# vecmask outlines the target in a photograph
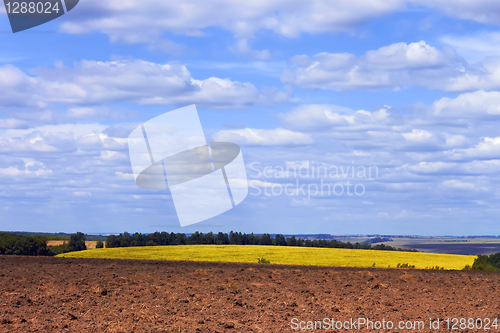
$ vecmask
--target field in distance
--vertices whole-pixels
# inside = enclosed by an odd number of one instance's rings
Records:
[[[47,241],[47,246],[58,246],[69,242],[69,240],[51,240]],[[85,241],[85,242],[87,249],[95,249],[96,247],[97,241]],[[105,246],[105,242],[103,242],[104,244],[104,248]]]
[[[360,243],[372,240],[371,245],[383,244],[392,246],[397,248],[412,249],[416,249],[421,252],[441,253],[448,254],[475,255],[475,256],[480,254],[487,255],[500,252],[500,237],[452,237],[438,236],[434,237],[414,236],[393,236],[389,235],[379,236],[365,236],[343,235],[332,235],[329,237],[343,242]],[[376,237],[384,239],[382,242],[372,242]],[[320,237],[313,237],[319,239],[323,239]]]
[[[487,255],[500,252],[500,238],[464,238],[442,237],[431,237],[427,238],[423,237],[415,238],[408,238],[396,237],[390,242],[382,242],[387,245],[409,249],[416,249],[421,252],[456,254],[478,255],[480,254]],[[374,243],[373,245],[380,244],[378,243]]]
[[[370,267],[375,263],[375,267],[396,267],[398,263],[407,263],[418,268],[425,268],[437,266],[447,269],[461,269],[474,262],[475,256],[412,252],[348,249],[275,246],[232,245],[182,245],[176,246],[129,247],[125,248],[93,249],[62,254],[58,257],[89,258],[138,259],[169,260],[211,261],[256,263],[259,258],[263,257],[274,264],[316,265],[321,266],[337,266]]]

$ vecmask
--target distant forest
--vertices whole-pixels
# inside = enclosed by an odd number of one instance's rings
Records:
[[[60,232],[58,233],[33,232],[19,231],[15,231],[13,232],[9,231],[8,233],[10,234],[26,236],[44,236],[49,240],[69,240],[72,234]],[[106,238],[106,236],[96,235],[88,235],[88,234],[84,236],[86,236],[86,240],[89,241],[104,241]]]
[[[224,245],[262,245],[312,247],[333,248],[360,249],[395,251],[418,252],[416,249],[403,249],[381,244],[376,245],[345,242],[334,240],[317,239],[311,240],[310,239],[296,238],[295,236],[287,237],[277,233],[274,237],[268,234],[257,235],[231,231],[229,234],[220,232],[216,235],[211,232],[205,234],[196,232],[188,236],[182,233],[176,233],[158,232],[147,234],[136,233],[132,234],[126,232],[117,236],[112,234],[106,238],[106,248],[143,246],[178,245],[201,245],[205,244]]]
[[[43,236],[25,236],[7,233],[5,232],[0,232],[0,255],[17,255],[40,256],[50,256],[55,254],[47,247],[47,237]]]
[[[15,255],[38,256],[52,256],[63,253],[84,250],[86,249],[85,241],[86,239],[84,234],[79,232],[75,234],[71,234],[67,243],[57,246],[47,246],[47,241],[50,239],[46,236],[40,235],[31,236],[14,234],[5,232],[0,232],[0,255]]]
[[[216,235],[210,232],[205,234],[198,232],[188,235],[181,233],[156,232],[149,234],[142,234],[138,233],[132,234],[125,232],[117,236],[113,235],[101,238],[106,240],[106,248],[142,246],[181,245],[199,245],[203,244],[226,245],[254,245],[287,246],[359,249],[417,252],[417,250],[402,249],[382,244],[376,245],[345,242],[334,240],[316,239],[312,240],[294,236],[288,237],[278,234],[273,236],[269,234],[257,235],[231,231],[229,234],[220,232]],[[74,251],[85,250],[85,242],[89,237],[79,232],[75,234],[48,234],[44,235],[27,233],[23,235],[15,233],[0,232],[0,255],[53,256],[62,253]],[[57,246],[47,246],[47,241],[55,239],[70,239],[67,243]],[[102,241],[99,239],[97,247],[102,247]]]

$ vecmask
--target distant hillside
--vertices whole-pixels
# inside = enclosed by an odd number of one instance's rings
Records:
[[[371,244],[385,242],[389,242],[394,241],[390,238],[386,237],[375,237],[370,239],[360,243],[363,244]]]

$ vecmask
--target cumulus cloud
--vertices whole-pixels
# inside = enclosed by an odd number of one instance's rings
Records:
[[[106,62],[90,61],[85,60],[73,67],[66,67],[59,63],[53,69],[43,68],[34,69],[32,76],[11,65],[0,67],[0,105],[11,106],[45,107],[52,103],[76,104],[81,106],[71,108],[68,113],[70,117],[92,117],[99,111],[87,105],[115,102],[129,102],[144,105],[181,105],[195,103],[201,107],[216,108],[240,108],[252,105],[269,105],[288,101],[288,97],[284,92],[271,88],[264,89],[261,93],[252,83],[233,81],[228,78],[211,77],[203,80],[194,79],[185,66],[177,64],[159,64],[138,60],[123,60]]]
[[[222,141],[233,142],[245,145],[258,145],[265,146],[296,145],[309,144],[313,143],[313,139],[307,134],[302,133],[280,128],[268,130],[260,129],[244,128],[246,129],[232,130],[224,130],[213,134],[213,139],[216,141]]]
[[[131,181],[129,180],[134,180],[134,175],[131,173],[125,173],[118,171],[115,172],[116,177],[120,179],[121,180],[126,180]]]
[[[82,191],[74,191],[73,194],[74,196],[81,197],[91,197],[92,195],[91,193]]]
[[[262,50],[260,51],[251,49],[248,45],[248,39],[242,39],[238,40],[235,46],[230,49],[235,53],[247,56],[251,58],[262,60],[271,60],[271,55],[269,51],[267,50]]]
[[[473,147],[460,150],[454,151],[452,153],[453,158],[466,159],[500,159],[500,137],[485,137]]]
[[[163,37],[165,33],[182,34],[189,36],[204,36],[204,28],[215,27],[230,31],[240,42],[252,37],[261,30],[272,31],[276,34],[290,38],[297,38],[303,33],[315,34],[326,33],[351,32],[362,23],[371,18],[378,17],[406,9],[410,6],[422,6],[435,9],[455,18],[473,20],[483,23],[498,25],[500,21],[500,8],[497,2],[490,0],[469,1],[457,0],[376,0],[367,2],[362,0],[338,1],[333,4],[327,0],[295,1],[242,1],[222,0],[215,2],[209,2],[198,0],[189,0],[181,2],[155,0],[129,1],[114,0],[106,1],[90,0],[80,3],[78,9],[61,26],[61,31],[76,34],[90,33],[97,31],[108,35],[113,42],[129,44],[145,44],[154,49],[158,49],[170,54],[177,55],[187,52],[185,47]],[[259,58],[267,53],[253,53],[237,45],[235,50]]]
[[[469,62],[477,62],[481,61],[487,57],[491,57],[500,56],[500,33],[496,32],[481,32],[473,35],[446,35],[440,38],[440,41],[452,47]]]
[[[436,160],[470,160],[476,158],[496,158],[498,130],[496,124],[500,115],[500,96],[498,92],[475,91],[477,92],[461,94],[454,98],[442,98],[427,106],[421,103],[407,107],[405,114],[386,106],[374,111],[358,110],[356,111],[346,107],[328,104],[313,104],[294,107],[288,112],[275,115],[283,128],[309,134],[318,143],[334,140],[352,149],[355,156],[362,156],[369,151],[377,151],[381,149],[392,152],[396,155],[400,152],[412,153],[411,157],[417,161]],[[340,149],[341,145],[334,149]]]
[[[440,174],[450,172],[455,166],[456,168],[456,164],[452,163],[442,162],[420,162],[415,165],[412,165],[407,168],[411,171],[411,172],[425,174]]]
[[[129,160],[128,154],[123,153],[118,151],[108,150],[104,150],[100,152],[100,159],[104,161],[110,162],[111,161],[115,162],[118,161],[124,162],[128,162]]]
[[[0,152],[17,154],[25,152],[52,153],[76,153],[86,151],[116,150],[117,151],[126,150],[127,142],[127,138],[111,137],[103,133],[107,126],[93,123],[89,124],[75,124],[47,125],[24,129],[9,129],[0,134]]]
[[[362,110],[355,111],[349,108],[330,104],[312,104],[308,105],[302,105],[294,108],[289,112],[276,115],[280,121],[285,127],[297,130],[308,131],[313,131],[343,128],[349,130],[366,130],[380,128],[389,120],[388,108],[381,108],[380,110],[373,112]]]
[[[122,124],[113,125],[106,128],[103,132],[103,134],[116,138],[128,138],[128,137],[133,130],[140,124],[138,123],[120,123]]]
[[[484,128],[489,124],[487,120],[493,118],[481,109],[481,104],[473,105],[462,109],[453,107],[468,94],[462,94],[453,99],[447,99],[439,100],[432,104],[409,110],[415,111],[404,115],[388,106],[373,111],[359,110],[355,111],[349,108],[336,105],[322,104],[301,105],[293,108],[288,112],[275,115],[284,128],[309,134],[318,143],[333,140],[338,143],[342,143],[353,150],[353,156],[362,156],[369,155],[366,151],[391,151],[396,155],[401,151],[419,154],[442,154],[432,158],[452,158],[456,158],[457,154],[465,149],[472,148],[479,139],[487,133],[495,133],[495,127],[488,128],[486,133]],[[469,118],[460,116],[465,111]],[[414,156],[417,160],[426,157]]]
[[[359,57],[348,53],[321,53],[314,56],[301,55],[293,57],[289,62],[289,67],[282,71],[281,78],[282,83],[290,84],[311,90],[322,89],[328,89],[341,91],[366,89],[370,90],[387,89],[397,90],[408,87],[416,86],[453,92],[462,92],[478,90],[491,90],[500,89],[500,56],[488,57],[479,63],[469,64],[449,46],[439,49],[429,45],[424,40],[416,43],[398,43],[372,50]]]
[[[470,113],[479,112],[478,116],[469,118],[468,126],[456,126],[452,116],[456,101],[463,95],[447,100],[449,116],[437,111],[438,102],[421,108],[414,114],[403,115],[387,106],[374,111],[356,110],[340,106],[324,104],[303,105],[291,108],[289,112],[276,115],[282,127],[273,129],[239,128],[217,132],[212,136],[214,140],[236,142],[243,145],[245,162],[259,161],[262,166],[285,166],[287,162],[309,160],[310,165],[344,167],[344,171],[353,166],[377,166],[377,178],[356,180],[366,185],[366,194],[361,200],[375,203],[382,215],[388,211],[392,217],[401,215],[401,206],[391,210],[391,202],[397,203],[406,200],[408,216],[419,216],[414,209],[418,206],[435,214],[436,196],[440,197],[439,206],[454,200],[470,204],[474,199],[489,203],[487,196],[493,193],[494,183],[500,180],[500,139],[490,133],[497,132],[496,121],[481,122],[487,114],[481,115],[481,104],[472,104]],[[9,129],[0,133],[0,142],[8,142],[9,150],[4,150],[2,156],[35,157],[44,166],[34,164],[26,169],[26,163],[17,159],[3,162],[0,155],[0,176],[3,180],[0,195],[8,182],[18,181],[31,188],[15,194],[21,196],[46,196],[54,199],[55,194],[43,192],[43,188],[56,188],[59,195],[58,203],[89,201],[99,206],[113,193],[113,200],[104,207],[112,206],[119,210],[124,203],[128,207],[134,195],[144,195],[134,184],[127,153],[127,136],[137,123],[126,123],[110,126],[94,123],[84,124],[46,125],[27,129]],[[291,179],[260,178],[249,172],[251,184],[264,190],[274,184],[284,184]],[[248,200],[268,200],[274,204],[286,202],[290,207],[298,202],[285,198],[252,197]],[[320,209],[331,209],[331,199],[326,206],[313,199],[307,205]],[[345,204],[344,198],[336,198],[335,202]],[[48,146],[56,150],[42,150]],[[142,205],[145,200],[136,200]]]
[[[500,19],[500,3],[494,0],[478,0],[474,1],[452,0],[408,0],[408,4],[420,5],[439,10],[449,16],[461,19],[472,20],[482,23],[497,25],[499,25]]]
[[[293,57],[289,62],[290,66],[281,73],[281,82],[312,90],[317,89],[348,90],[369,89],[391,89],[396,90],[411,86],[420,86],[430,89],[438,89],[450,91],[463,91],[484,88],[491,88],[500,85],[497,76],[497,61],[493,59],[486,60],[478,67],[471,67],[452,49],[448,47],[439,50],[423,41],[408,44],[403,42],[397,43],[374,50],[370,50],[360,57],[347,53],[321,53],[311,57],[303,55]]]
[[[402,133],[402,135],[407,141],[418,142],[423,142],[427,141],[433,137],[433,135],[429,132],[425,130],[422,130],[414,129],[410,132],[406,133]]]
[[[69,135],[73,138],[78,138],[87,134],[95,132],[100,132],[106,129],[106,125],[104,125],[97,123],[83,123],[81,124],[69,124],[49,125],[37,126],[25,129],[10,129],[0,133],[0,138],[11,138],[25,136],[34,133],[49,133],[55,135]]]
[[[0,152],[33,152],[48,153],[66,151],[75,149],[70,138],[62,136],[55,136],[55,135],[37,132],[33,132],[23,137],[5,138],[0,138]]]
[[[24,168],[20,168],[16,166],[11,166],[4,168],[0,168],[0,177],[22,178],[31,177],[29,178],[36,177],[44,177],[52,174],[52,170],[46,168],[46,166],[41,162],[33,159],[23,158],[24,164]]]
[[[304,55],[295,56],[289,62],[289,67],[282,71],[281,82],[298,86],[307,89],[357,90],[362,89],[374,90],[381,89],[391,89],[395,90],[412,86],[419,86],[429,89],[437,89],[454,92],[459,92],[477,90],[491,90],[500,88],[500,57],[489,57],[480,62],[471,65],[464,61],[453,49],[446,47],[440,50],[429,45],[423,41],[416,43],[398,43],[367,52],[362,56],[358,57],[348,53],[321,53],[311,57]]]
[[[414,174],[443,177],[444,176],[456,176],[460,177],[469,176],[477,176],[481,177],[490,176],[495,176],[500,175],[500,160],[497,159],[493,160],[477,160],[454,162],[450,161],[444,162],[440,161],[430,162],[421,162],[411,165],[407,165],[405,169]]]
[[[113,109],[108,107],[98,106],[78,106],[74,107],[70,107],[67,111],[66,115],[58,114],[60,120],[64,120],[69,119],[73,120],[78,119],[94,120],[98,119],[115,120],[113,121],[121,120],[127,118],[138,117],[142,115],[138,112],[131,111],[124,109]]]
[[[462,190],[471,190],[475,188],[474,184],[460,181],[461,180],[457,180],[453,179],[454,180],[448,180],[443,182],[443,185],[450,188]]]
[[[27,122],[19,119],[9,118],[11,119],[0,119],[0,129],[19,128],[25,128],[28,126]]]
[[[486,118],[486,119],[500,116],[500,92],[496,91],[487,92],[480,90],[474,92],[461,94],[455,98],[444,97],[438,100],[433,103],[433,114],[438,117],[457,118]]]
[[[297,0],[285,1],[242,1],[222,0],[215,2],[192,0],[180,2],[154,0],[130,1],[112,0],[108,1],[89,0],[79,4],[79,10],[67,21],[62,24],[61,31],[80,34],[98,31],[110,36],[111,40],[127,43],[146,43],[157,44],[165,32],[195,36],[203,36],[205,28],[216,27],[231,31],[237,39],[251,38],[258,30],[271,30],[277,34],[291,38],[296,38],[302,33],[333,33],[341,31],[351,31],[354,27],[370,18],[383,15],[404,8],[404,2],[400,0],[376,0],[368,2],[362,0],[338,1],[333,5],[330,1],[323,0],[301,1]]]
[[[346,216],[355,220],[362,202],[371,210],[362,214],[388,219],[400,216],[421,222],[425,214],[433,214],[451,203],[457,215],[446,212],[450,219],[459,216],[476,201],[496,205],[499,199],[492,196],[480,198],[480,188],[495,188],[500,181],[500,141],[498,134],[500,71],[499,60],[494,58],[472,64],[486,56],[496,56],[497,35],[489,32],[474,44],[472,39],[445,37],[440,40],[451,47],[440,48],[424,42],[392,44],[357,55],[346,53],[327,53],[295,56],[282,76],[283,82],[310,89],[399,89],[414,85],[426,88],[453,91],[480,90],[440,99],[432,104],[393,109],[387,106],[364,110],[329,104],[300,105],[276,115],[280,128],[269,129],[269,119],[263,119],[262,128],[247,128],[248,117],[223,120],[234,122],[212,136],[215,140],[237,142],[243,146],[245,162],[258,161],[273,166],[306,159],[317,161],[315,165],[378,166],[380,177],[366,181],[366,195],[360,200],[311,200],[306,203],[321,221],[333,216]],[[88,122],[98,119],[123,120],[113,107],[122,102],[143,105],[183,105],[195,103],[204,108],[231,109],[288,102],[290,96],[275,88],[262,88],[226,77],[194,77],[185,66],[136,60],[84,61],[67,67],[60,63],[51,68],[22,69],[11,65],[0,66],[0,106],[5,113],[0,121],[0,202],[6,208],[4,198],[47,197],[37,208],[54,212],[66,205],[69,217],[77,214],[75,207],[67,204],[90,200],[103,220],[112,220],[112,214],[151,210],[147,203],[152,195],[135,187],[127,155],[127,136],[136,125],[137,118],[124,123],[106,121],[110,126]],[[334,4],[322,0],[304,1],[250,2],[218,1],[215,16],[213,4],[191,0],[175,3],[156,0],[134,1],[88,1],[80,3],[78,11],[60,21],[62,31],[73,33],[101,32],[109,35],[113,43],[140,44],[175,55],[190,52],[187,48],[168,39],[172,33],[203,37],[209,26],[224,29],[234,34],[233,51],[248,58],[269,60],[274,49],[254,46],[253,41],[263,30],[289,38],[307,34],[350,32],[367,19],[404,9],[407,3],[438,8],[451,16],[495,23],[496,3],[483,1],[465,3],[459,0],[441,1],[338,1]],[[217,71],[244,67],[275,75],[280,63],[218,64]],[[293,206],[307,201],[264,197],[276,211],[294,213]],[[252,179],[250,183],[263,189],[284,183],[271,179]],[[162,210],[155,219],[175,218],[164,214],[165,197],[158,205]],[[204,71],[213,70],[212,63],[206,62]],[[467,189],[475,189],[471,197],[464,196]],[[22,209],[22,203],[18,203],[15,220]],[[54,125],[34,126],[35,121]],[[141,207],[133,206],[132,201],[140,202]],[[135,215],[130,228],[136,228]],[[211,132],[218,125],[211,122]],[[482,56],[473,60],[474,52]]]

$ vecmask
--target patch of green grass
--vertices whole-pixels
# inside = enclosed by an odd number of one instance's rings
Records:
[[[257,262],[260,263],[268,264],[271,263],[271,262],[263,257],[260,258],[259,257]]]
[[[396,267],[398,263],[409,262],[417,268],[423,268],[436,266],[459,270],[465,266],[474,263],[475,256],[441,254],[414,252],[363,250],[324,248],[288,247],[272,246],[232,245],[182,245],[180,246],[163,246],[92,249],[58,255],[59,257],[88,258],[146,259],[163,260],[221,261],[226,262],[240,262],[255,263],[257,258],[265,258],[274,264],[286,264],[332,266],[372,267],[375,261],[377,267]]]

